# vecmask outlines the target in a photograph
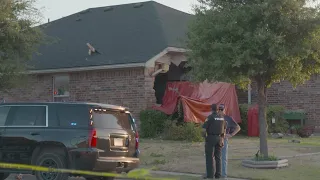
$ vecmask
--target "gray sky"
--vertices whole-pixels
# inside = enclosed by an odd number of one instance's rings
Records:
[[[44,17],[43,21],[46,22],[49,17],[50,21],[55,20],[86,9],[96,7],[100,7],[114,5],[123,4],[147,1],[145,0],[90,0],[92,1],[86,0],[38,0],[37,5],[40,8],[42,13]],[[154,0],[157,2],[168,6],[185,12],[191,13],[192,11],[192,4],[196,3],[198,1],[194,0]]]
[[[100,7],[114,5],[123,4],[147,1],[145,0],[90,0],[76,0],[37,0],[37,4],[38,8],[40,8],[43,15],[43,22],[47,22],[47,19],[54,20],[67,16],[86,9],[96,7]],[[185,12],[192,13],[192,5],[196,3],[198,1],[196,0],[154,0],[157,2],[168,6]],[[313,5],[318,4],[320,0],[316,0],[316,2],[310,4]]]

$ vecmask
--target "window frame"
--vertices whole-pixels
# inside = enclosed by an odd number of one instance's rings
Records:
[[[19,126],[15,125],[13,126],[9,126],[3,125],[5,126],[0,126],[0,127],[4,127],[7,128],[7,127],[11,128],[24,127],[39,128],[48,127],[48,105],[0,105],[0,109],[2,107],[31,107],[29,106],[38,107],[45,107],[46,112],[45,115],[46,119],[45,120],[45,125],[43,126],[44,125],[40,126],[35,126],[27,125]],[[8,113],[7,118],[5,122],[6,123],[8,118],[9,112],[10,114],[11,108]]]
[[[55,74],[57,75],[53,75],[52,78],[52,90],[53,100],[55,103],[56,98],[66,98],[70,97],[70,75],[68,74]],[[55,94],[56,82],[56,78],[59,77],[68,77],[68,88],[69,86],[68,90],[69,94],[67,95],[57,95]]]

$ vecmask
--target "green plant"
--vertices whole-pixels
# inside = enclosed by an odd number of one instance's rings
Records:
[[[267,116],[268,132],[271,133],[285,133],[287,132],[289,128],[289,124],[284,117],[285,109],[283,106],[275,105],[271,105],[267,107]],[[276,119],[275,120],[275,123],[272,123],[272,118]]]
[[[163,133],[166,121],[168,117],[167,115],[159,111],[153,110],[144,110],[140,112],[140,123],[141,121],[140,127],[141,133],[141,137],[146,138],[152,138],[157,136],[158,135]]]
[[[165,138],[168,140],[184,141],[195,142],[200,142],[204,140],[204,139],[201,134],[202,129],[199,124],[191,123],[185,123],[181,124],[180,122],[177,126],[177,121],[172,121],[174,122],[168,122],[165,134]]]
[[[247,104],[240,104],[239,106],[240,114],[242,122],[238,125],[241,127],[241,133],[247,135],[248,127],[247,121],[248,119],[247,112],[248,114],[249,105]]]
[[[312,133],[303,127],[299,125],[296,125],[292,127],[295,131],[299,137],[303,138],[307,138],[311,136]]]
[[[260,155],[256,155],[254,158],[255,161],[276,161],[280,159],[275,156],[271,156],[265,157],[263,155],[259,154]]]

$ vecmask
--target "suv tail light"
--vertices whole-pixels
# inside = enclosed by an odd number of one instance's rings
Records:
[[[97,138],[96,129],[94,128],[90,131],[88,143],[89,147],[94,148],[96,147],[97,143]],[[93,124],[93,117],[92,112],[93,114],[93,109],[90,109],[89,113],[90,115],[90,125],[92,128]]]
[[[94,148],[95,148],[97,144],[97,140],[96,129],[92,129],[89,137],[89,147]]]
[[[138,149],[139,149],[139,135],[138,131],[136,131],[135,136],[135,148]]]

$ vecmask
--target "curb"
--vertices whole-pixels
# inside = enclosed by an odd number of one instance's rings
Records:
[[[283,146],[271,146],[267,148],[291,148],[289,147],[296,148],[309,148],[318,147],[314,145],[297,146],[289,145],[285,145]],[[229,150],[233,150],[246,149],[259,149],[259,146],[253,147],[237,148],[231,148],[231,144],[229,147]]]
[[[291,156],[279,156],[279,158],[284,158],[286,159],[291,158],[302,157],[307,156],[320,155],[320,152],[316,152],[314,153],[309,153],[299,154]],[[245,160],[249,158],[252,158],[252,156],[249,157],[249,155],[246,159],[240,158],[230,158],[227,160]]]
[[[292,156],[282,156],[279,158],[293,158],[298,157],[309,156],[316,155],[320,155],[320,152],[317,152],[313,153],[309,153],[299,154]]]

